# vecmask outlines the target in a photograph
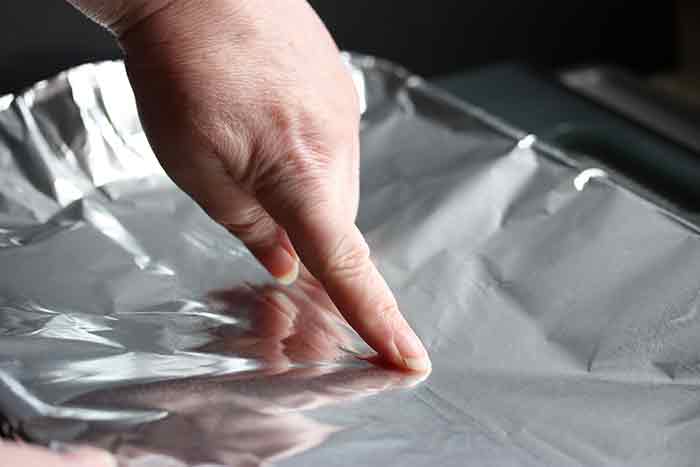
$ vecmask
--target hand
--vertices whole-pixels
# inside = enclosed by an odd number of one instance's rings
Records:
[[[6,467],[24,467],[28,466],[63,467],[117,467],[117,460],[107,452],[95,448],[83,447],[61,453],[51,451],[47,449],[13,442],[0,441],[0,457],[2,465]]]
[[[354,85],[327,30],[305,0],[177,0],[105,2],[101,0],[70,0],[113,30],[120,37],[144,128],[161,163],[173,180],[196,200],[210,216],[242,240],[269,272],[286,284],[294,281],[299,271],[298,258],[322,284],[346,320],[386,362],[420,372],[431,366],[425,349],[402,316],[391,291],[372,262],[368,246],[354,223],[357,214],[359,191],[359,104]]]

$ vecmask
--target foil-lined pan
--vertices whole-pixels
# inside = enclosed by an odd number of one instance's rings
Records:
[[[694,220],[639,192],[599,165],[569,157],[476,108],[445,95],[396,66],[365,56],[350,60],[366,105],[362,127],[362,192],[358,223],[403,310],[431,352],[434,368],[428,379],[372,366],[357,358],[369,350],[340,318],[317,283],[307,275],[291,288],[279,287],[236,239],[212,221],[166,177],[147,145],[122,63],[112,62],[81,66],[17,95],[0,98],[0,434],[41,443],[89,443],[112,450],[127,465],[207,466],[218,465],[577,466],[581,465],[690,466],[700,456],[700,242]]]

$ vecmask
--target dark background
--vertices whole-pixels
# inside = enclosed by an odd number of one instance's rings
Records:
[[[569,0],[565,1],[525,0],[428,0],[421,1],[357,0],[316,0],[311,2],[326,22],[342,48],[369,53],[391,59],[424,76],[434,76],[500,61],[520,61],[547,68],[560,68],[577,64],[601,63],[618,65],[642,74],[654,73],[674,67],[678,60],[674,1],[644,3],[618,0]],[[110,36],[76,12],[62,0],[3,1],[0,5],[0,93],[16,90],[71,66],[93,60],[119,57],[120,53]]]

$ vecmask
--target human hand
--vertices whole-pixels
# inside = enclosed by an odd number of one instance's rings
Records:
[[[102,0],[70,0],[94,18],[114,30],[127,54],[127,67],[145,129],[156,155],[172,179],[195,199],[211,217],[241,239],[268,271],[284,283],[292,283],[298,274],[299,259],[322,284],[346,320],[386,362],[419,372],[431,366],[425,349],[400,312],[393,294],[372,262],[368,246],[355,224],[359,194],[359,130],[360,108],[353,82],[329,33],[305,0],[123,0],[115,3]]]

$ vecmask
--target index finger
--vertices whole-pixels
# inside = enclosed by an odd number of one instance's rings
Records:
[[[413,371],[428,371],[432,365],[424,346],[400,312],[397,302],[389,287],[371,259],[369,248],[362,234],[351,220],[340,218],[337,210],[332,209],[332,205],[321,203],[313,209],[300,209],[287,216],[283,223],[303,262],[312,274],[319,279],[333,302],[348,322],[371,347],[388,363]]]

